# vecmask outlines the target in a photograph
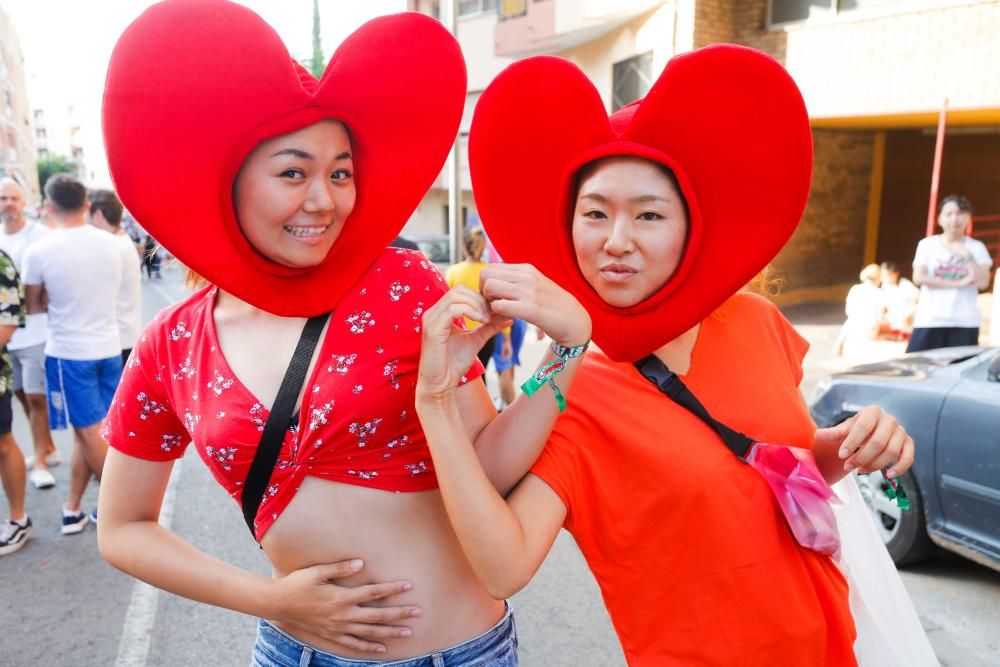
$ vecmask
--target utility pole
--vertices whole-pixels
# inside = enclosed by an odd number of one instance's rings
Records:
[[[936,213],[939,191],[940,176],[947,122],[948,99],[945,97],[940,111],[936,139],[928,214],[926,228],[926,237],[934,235],[936,223]]]
[[[325,68],[325,61],[322,48],[320,29],[320,16],[318,4],[318,0],[313,0],[313,18],[312,41],[312,56],[310,70],[314,77],[318,79],[321,77]]]
[[[462,260],[461,253],[463,246],[464,231],[461,225],[461,188],[459,164],[459,148],[460,132],[452,147],[447,164],[448,200],[448,229],[450,252],[450,260],[453,265]],[[458,0],[440,0],[441,22],[457,40],[457,28]]]

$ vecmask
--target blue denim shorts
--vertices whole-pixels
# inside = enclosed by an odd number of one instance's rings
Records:
[[[506,606],[504,616],[493,627],[476,637],[444,650],[420,656],[391,661],[365,660],[345,658],[318,650],[286,634],[263,619],[259,621],[257,638],[254,646],[251,667],[480,667],[518,667],[517,639],[513,616],[510,607]]]
[[[99,423],[106,417],[121,378],[122,364],[120,354],[110,358],[94,360],[70,360],[47,356],[45,360],[49,420],[50,430],[66,429],[70,425],[81,429]]]

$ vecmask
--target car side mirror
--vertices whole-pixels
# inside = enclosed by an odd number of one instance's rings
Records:
[[[1000,352],[990,362],[987,373],[987,379],[991,382],[1000,382]]]

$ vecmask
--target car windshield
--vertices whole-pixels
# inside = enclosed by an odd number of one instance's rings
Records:
[[[449,262],[449,247],[447,238],[443,240],[431,239],[417,239],[416,243],[421,251],[433,262]]]

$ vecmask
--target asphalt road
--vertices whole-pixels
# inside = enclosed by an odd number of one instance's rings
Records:
[[[145,667],[176,665],[247,665],[254,637],[256,620],[231,612],[194,603],[150,588],[107,566],[97,554],[95,529],[88,527],[80,536],[62,537],[59,533],[60,509],[67,488],[68,464],[52,469],[58,481],[55,489],[40,491],[29,486],[26,505],[35,525],[35,535],[20,552],[0,559],[0,664],[11,667],[31,665]],[[597,588],[571,538],[563,534],[531,585],[513,599],[520,641],[521,664],[527,667],[612,666],[625,665]],[[958,558],[942,556],[903,574],[933,644],[944,664],[967,667],[1000,663],[1000,574]],[[166,502],[172,529],[203,550],[249,570],[268,573],[267,561],[248,536],[241,515],[191,450],[178,467]],[[807,359],[806,396],[821,375],[831,370],[827,351],[835,335],[837,314],[828,308],[791,314],[815,349]],[[163,282],[143,284],[145,318],[184,295],[178,275],[168,275]],[[25,450],[31,444],[25,419],[15,406],[15,436]],[[522,357],[527,366],[539,357],[544,345],[529,339]],[[56,435],[57,448],[68,462],[72,438],[64,431]],[[85,507],[96,506],[97,486],[92,484],[85,498]],[[0,516],[6,516],[6,501],[0,496]]]

